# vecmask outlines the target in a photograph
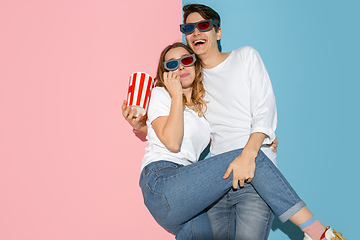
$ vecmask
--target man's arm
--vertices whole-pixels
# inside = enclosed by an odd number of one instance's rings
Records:
[[[277,124],[277,113],[275,97],[270,79],[268,73],[264,64],[259,54],[255,49],[251,48],[249,52],[248,58],[250,63],[248,66],[249,81],[250,91],[250,109],[252,118],[251,125],[251,130],[250,134],[257,132],[261,132],[266,135],[263,144],[270,144],[274,141],[275,137],[275,131]]]
[[[233,171],[233,187],[236,189],[239,183],[242,188],[244,186],[244,182],[251,182],[254,176],[255,170],[255,159],[262,144],[273,144],[277,145],[277,141],[275,137],[275,131],[277,122],[277,118],[275,98],[269,76],[260,56],[254,48],[247,48],[248,52],[245,54],[247,57],[247,67],[249,79],[250,93],[250,109],[252,117],[250,137],[242,152],[229,166],[223,178],[227,178]]]
[[[229,177],[233,171],[233,188],[236,189],[239,183],[242,188],[245,182],[250,182],[254,178],[254,174],[256,165],[255,164],[255,159],[266,136],[264,133],[256,132],[251,134],[249,139],[241,154],[232,162],[230,163],[228,168],[223,177],[225,179]]]

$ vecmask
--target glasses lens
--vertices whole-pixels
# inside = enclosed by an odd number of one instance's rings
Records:
[[[198,23],[198,29],[202,31],[205,31],[209,29],[210,25],[210,21],[203,21],[205,22]]]
[[[181,60],[182,65],[184,66],[188,66],[193,64],[194,62],[194,60],[192,56],[188,56],[182,59]]]
[[[183,31],[183,32],[188,33],[193,31],[194,29],[194,25],[190,24],[187,24],[182,27]]]
[[[178,66],[178,61],[169,61],[171,62],[167,62],[166,65],[166,69],[170,71],[173,70],[175,70]]]

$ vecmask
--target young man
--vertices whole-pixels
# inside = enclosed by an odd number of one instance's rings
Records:
[[[231,191],[216,203],[208,212],[209,217],[212,224],[215,239],[232,239],[235,232],[235,239],[267,239],[274,216],[271,210],[250,184],[244,182],[250,182],[254,176],[255,168],[255,159],[260,149],[275,163],[276,155],[268,145],[275,139],[275,132],[277,119],[275,99],[270,80],[264,65],[258,53],[252,47],[244,47],[232,52],[224,53],[219,51],[218,42],[221,38],[220,17],[216,12],[207,6],[196,4],[184,5],[184,23],[181,27],[181,31],[185,34],[187,43],[201,60],[204,78],[203,82],[207,92],[205,99],[209,101],[205,115],[210,124],[212,143],[210,151],[211,156],[237,149],[243,148],[242,153],[230,165],[224,176],[225,179],[233,172],[233,188],[238,191]],[[210,18],[211,22],[200,22]],[[237,189],[239,184],[241,188]],[[232,227],[236,230],[232,231]]]
[[[249,183],[253,179],[255,170],[255,159],[260,149],[275,163],[275,153],[267,144],[274,142],[277,119],[275,99],[271,83],[268,74],[259,54],[252,47],[242,47],[229,53],[223,53],[219,51],[218,42],[221,38],[220,17],[214,10],[206,6],[198,4],[190,4],[183,7],[183,23],[180,27],[181,31],[185,34],[187,43],[202,62],[203,81],[206,92],[205,99],[209,101],[205,115],[210,125],[212,144],[210,150],[211,155],[216,155],[236,149],[243,148],[242,152],[229,166],[223,178],[228,178],[233,172],[233,188],[238,191],[231,191],[216,203],[208,212],[214,235],[214,239],[259,239],[267,239],[274,215],[268,206],[257,193]],[[303,206],[296,206],[297,210],[279,217],[283,221],[289,219],[298,226],[306,233],[304,240],[312,240],[307,234],[311,235],[313,240],[320,239],[346,239],[330,228],[326,228],[308,212],[307,208]],[[231,223],[235,224],[235,236],[231,236],[231,227]],[[233,214],[236,222],[233,223]],[[241,188],[237,189],[239,184]]]

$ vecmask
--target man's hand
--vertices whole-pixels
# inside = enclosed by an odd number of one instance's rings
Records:
[[[255,169],[256,165],[255,164],[255,160],[256,156],[251,156],[255,154],[251,154],[244,149],[240,155],[231,162],[223,177],[223,179],[225,179],[229,177],[232,172],[233,174],[233,189],[237,189],[239,183],[240,187],[244,187],[244,183],[250,183],[254,177]]]
[[[229,177],[232,172],[233,174],[233,188],[236,189],[239,183],[242,188],[245,182],[250,183],[254,177],[256,164],[255,163],[255,159],[262,144],[264,140],[266,135],[260,132],[256,132],[251,134],[247,143],[241,153],[238,157],[234,159],[234,161],[230,163],[228,168],[223,177],[225,179]]]
[[[126,107],[127,103],[127,102],[125,99],[122,106],[122,114],[124,117],[126,121],[128,121],[135,131],[141,131],[145,133],[147,133],[147,129],[146,122],[147,117],[146,115],[144,116],[141,114],[140,114],[136,117],[134,117],[136,113],[136,109],[133,109],[131,112],[131,107]]]

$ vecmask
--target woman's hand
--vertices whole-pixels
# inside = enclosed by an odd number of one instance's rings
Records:
[[[180,80],[180,76],[179,76],[174,72],[165,72],[163,73],[164,83],[169,92],[172,97],[182,96],[183,92],[182,90],[182,86]]]
[[[144,116],[141,114],[140,114],[136,117],[134,117],[136,113],[136,109],[133,109],[131,112],[131,106],[127,107],[127,101],[125,100],[123,101],[122,110],[122,114],[126,121],[132,126],[134,130],[144,132],[145,134],[147,133],[147,129],[146,122],[147,117],[146,115]]]
[[[278,143],[278,139],[277,136],[271,144],[269,144],[267,145],[274,148],[272,150],[275,154],[277,151]]]

